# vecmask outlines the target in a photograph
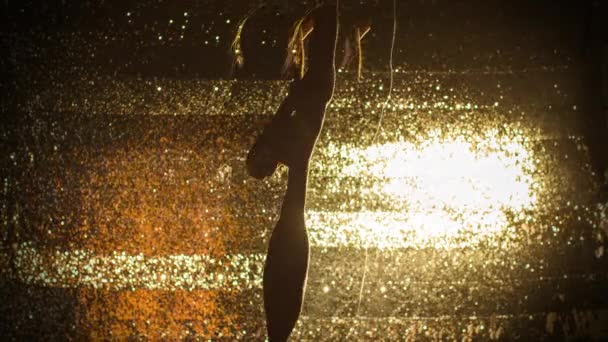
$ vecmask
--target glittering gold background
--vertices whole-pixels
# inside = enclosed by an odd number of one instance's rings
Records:
[[[312,247],[310,271],[303,315],[294,333],[294,340],[510,339],[567,336],[605,336],[607,269],[604,247],[608,226],[605,206],[596,200],[597,179],[591,175],[588,150],[582,136],[586,102],[581,68],[573,63],[546,64],[530,61],[523,67],[441,69],[434,71],[396,67],[394,90],[377,141],[371,142],[387,92],[388,74],[368,72],[360,83],[351,72],[342,72],[312,164],[306,215]],[[3,110],[19,114],[9,116],[2,129],[2,251],[0,261],[3,317],[13,317],[2,328],[17,337],[40,336],[97,340],[128,339],[264,340],[265,334],[261,294],[261,276],[267,240],[276,221],[287,175],[285,167],[263,183],[247,177],[244,167],[245,152],[286,93],[286,82],[97,74],[82,60],[84,72],[65,63],[46,77],[34,72],[17,87],[15,100],[3,102]],[[63,36],[65,46],[78,46],[79,39]]]
[[[443,336],[467,335],[492,336],[509,327],[509,321],[522,315],[544,322],[552,312],[543,307],[568,295],[564,286],[604,284],[602,212],[590,200],[595,186],[587,170],[585,148],[577,138],[562,138],[565,132],[544,126],[542,121],[507,108],[508,88],[479,101],[463,96],[457,82],[461,75],[437,76],[427,84],[419,80],[416,89],[427,88],[422,99],[412,87],[421,76],[398,74],[395,100],[389,103],[380,137],[374,145],[369,144],[380,111],[357,100],[355,94],[382,86],[382,80],[359,83],[342,78],[314,159],[307,206],[307,220],[313,249],[306,304],[296,336],[314,339],[316,327],[331,326],[335,336],[375,336],[428,333]],[[258,82],[247,89],[267,88],[272,96],[258,97],[258,114],[222,113],[235,82],[155,83],[134,88],[128,81],[108,83],[121,91],[109,99],[48,91],[30,105],[44,107],[46,99],[54,99],[56,115],[41,116],[19,129],[22,138],[32,142],[7,156],[22,173],[5,180],[5,191],[16,197],[12,220],[15,233],[4,271],[25,284],[69,290],[74,299],[75,329],[88,336],[144,336],[148,338],[198,336],[202,338],[264,336],[260,292],[265,245],[277,213],[286,179],[285,168],[264,183],[247,178],[242,160],[251,141],[280,99],[286,84],[279,82]],[[166,111],[165,96],[187,108],[196,100],[210,105],[204,115],[132,114],[70,114],[71,103],[95,113],[97,107],[111,105],[128,112],[121,104],[144,95],[159,99],[157,106],[144,109],[150,113]],[[588,266],[570,262],[590,243]]]

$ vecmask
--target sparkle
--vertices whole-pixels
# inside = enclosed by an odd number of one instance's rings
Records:
[[[15,263],[18,269],[18,278],[30,284],[37,284],[52,287],[81,287],[104,288],[115,290],[134,288],[157,289],[225,289],[232,287],[241,290],[261,287],[261,276],[249,277],[249,273],[259,275],[264,258],[263,254],[242,255],[236,254],[219,258],[214,258],[207,255],[170,255],[162,257],[146,257],[142,255],[132,255],[122,252],[113,252],[108,255],[96,255],[93,251],[82,250],[60,251],[39,251],[27,242],[17,247]]]
[[[568,289],[602,288],[605,274],[588,272],[586,266],[604,270],[608,207],[597,208],[590,199],[595,185],[586,168],[588,151],[577,133],[565,133],[545,122],[558,122],[560,113],[543,110],[559,103],[577,111],[569,82],[560,83],[560,101],[528,106],[509,91],[519,85],[512,78],[488,79],[489,89],[477,87],[476,79],[486,74],[439,74],[411,73],[405,67],[397,76],[377,140],[371,142],[386,95],[386,74],[369,74],[359,82],[348,69],[342,72],[311,164],[305,221],[310,232],[311,258],[304,309],[293,340],[390,340],[446,338],[459,339],[471,330],[474,339],[500,339],[500,332],[532,316],[535,326],[543,327],[555,314],[537,310],[540,294],[562,303],[584,294]],[[17,242],[1,246],[0,269],[3,278],[57,302],[57,292],[71,295],[84,337],[162,340],[265,340],[261,280],[268,237],[277,220],[287,176],[286,168],[280,167],[276,175],[260,183],[247,177],[243,161],[254,137],[285,96],[288,84],[283,81],[212,80],[174,77],[111,75],[85,70],[72,79],[59,72],[48,74],[52,82],[23,87],[20,112],[33,114],[22,125],[9,126],[7,138],[20,142],[6,152],[3,198],[17,198],[17,205],[2,203],[1,217],[4,227],[17,227]],[[226,42],[224,33],[209,25],[192,34],[194,41],[208,49],[226,49],[213,38]],[[143,47],[161,35],[168,45],[183,32],[160,25],[143,38]],[[538,99],[551,95],[555,78],[549,77]],[[515,298],[522,313],[508,311]],[[231,30],[222,17],[215,24]],[[355,315],[361,287],[360,313]],[[20,311],[22,301],[9,308]],[[86,56],[102,56],[96,49]],[[561,260],[573,260],[564,269]],[[53,304],[52,315],[62,311]],[[270,35],[258,39],[273,42]]]
[[[318,245],[334,246],[344,243],[357,246],[371,244],[384,248],[410,247],[421,248],[432,246],[438,247],[473,246],[503,232],[508,226],[507,218],[510,213],[533,209],[536,203],[538,189],[533,189],[535,168],[529,151],[518,141],[496,136],[496,131],[489,131],[474,143],[461,137],[447,140],[434,133],[436,137],[417,144],[410,142],[399,142],[373,146],[364,149],[332,145],[328,147],[328,160],[344,159],[337,179],[359,178],[367,186],[359,189],[362,198],[380,198],[384,210],[362,210],[356,213],[312,211],[308,213],[312,236]],[[331,232],[322,230],[318,227],[334,227]]]

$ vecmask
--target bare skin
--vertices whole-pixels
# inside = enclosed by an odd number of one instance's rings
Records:
[[[309,240],[304,218],[309,162],[323,124],[326,108],[333,95],[335,80],[335,48],[337,36],[337,8],[334,4],[317,8],[311,15],[314,23],[310,44],[311,51],[308,71],[301,80],[292,83],[289,94],[283,102],[272,120],[251,150],[248,159],[248,169],[251,175],[257,178],[263,178],[272,174],[279,162],[289,167],[288,183],[279,218],[270,239],[263,278],[264,300],[269,341],[286,341],[295,326],[301,310],[305,289],[309,258]]]

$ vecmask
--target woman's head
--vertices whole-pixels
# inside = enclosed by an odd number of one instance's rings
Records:
[[[240,76],[272,79],[289,78],[293,76],[299,77],[303,75],[306,57],[304,41],[306,37],[312,30],[312,20],[308,15],[293,21],[273,7],[263,6],[249,13],[238,25],[235,37],[231,46],[231,51]]]
[[[285,16],[275,8],[270,6],[262,6],[249,13],[239,24],[231,48],[237,70],[239,76],[247,78],[252,77],[266,79],[278,79],[281,75],[281,68],[286,58],[288,26]]]

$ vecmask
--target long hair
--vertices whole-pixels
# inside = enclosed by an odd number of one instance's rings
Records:
[[[243,29],[249,19],[259,10],[264,6],[259,6],[252,9],[244,18],[239,21],[235,35],[230,47],[230,51],[233,57],[233,67],[242,68],[244,64],[244,60],[242,44],[242,35]]]
[[[357,74],[358,80],[362,80],[363,57],[363,52],[362,43],[361,43],[364,37],[369,31],[371,28],[371,21],[367,26],[361,27],[356,27],[355,32],[356,41],[357,59]]]
[[[364,57],[362,43],[363,39],[371,29],[371,19],[359,22],[355,22],[344,38],[343,53],[343,59],[340,68],[344,69],[349,67],[354,58],[356,60],[357,79],[362,80],[363,65]]]
[[[280,48],[280,69],[276,68],[280,77],[291,77],[292,67],[295,67],[300,78],[303,76],[305,69],[306,53],[305,55],[305,40],[306,36],[309,31],[307,27],[308,11],[305,16],[297,19],[291,26],[287,33],[287,29],[277,32],[277,36]],[[261,32],[260,27],[256,27],[258,18],[262,26],[264,23],[264,15],[259,12],[266,10],[267,14],[271,14],[270,7],[262,5],[253,9],[242,19],[238,23],[230,48],[230,52],[232,59],[232,65],[233,73],[235,68],[238,70],[255,64],[260,61],[251,62],[256,53],[253,47],[256,36]]]
[[[309,28],[305,27],[305,23],[310,19],[309,15],[313,10],[309,10],[305,15],[294,22],[290,30],[286,57],[282,70],[283,75],[287,74],[291,66],[297,67],[298,73],[298,77],[303,78],[306,68],[306,59],[305,40],[310,30]]]

